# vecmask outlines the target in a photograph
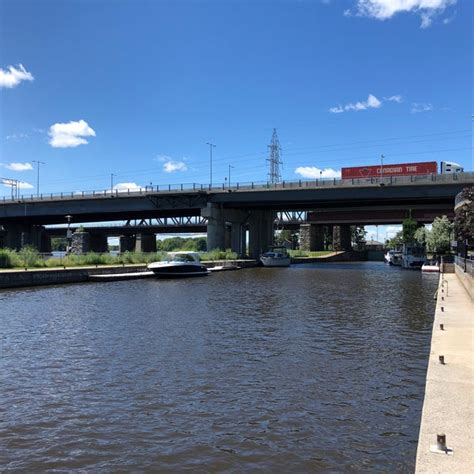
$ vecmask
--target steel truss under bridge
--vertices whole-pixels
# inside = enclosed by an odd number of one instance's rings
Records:
[[[182,216],[180,217],[169,217],[146,219],[131,219],[127,220],[124,226],[127,227],[146,227],[150,226],[157,227],[163,226],[164,227],[174,226],[181,227],[189,225],[192,226],[207,226],[207,218],[199,216]]]

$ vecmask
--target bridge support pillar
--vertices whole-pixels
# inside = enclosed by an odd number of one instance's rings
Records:
[[[128,235],[123,235],[119,237],[119,239],[120,253],[129,252],[130,252],[134,251],[135,247],[135,237]]]
[[[216,249],[225,250],[225,229],[224,210],[212,204],[208,204],[207,207],[201,210],[201,215],[207,218],[208,221],[207,226],[207,249],[208,251]]]
[[[258,210],[256,211],[252,211],[249,217],[249,254],[251,258],[258,259],[261,253],[267,250],[273,243],[273,227],[274,215],[273,211],[268,211]]]
[[[45,233],[45,229],[44,226],[15,223],[8,223],[3,226],[2,237],[0,244],[5,247],[18,250],[26,246],[32,246],[41,252],[50,252],[50,241],[48,249],[47,242],[47,237]]]
[[[207,227],[207,250],[219,249],[223,250],[229,248],[240,256],[244,256],[246,252],[245,235],[245,226],[248,216],[247,212],[234,209],[224,209],[212,204],[208,204],[208,206],[201,211],[201,215],[207,218],[208,222]]]
[[[140,252],[147,253],[156,252],[157,248],[156,242],[156,238],[155,234],[144,233],[140,233],[136,235],[135,250],[136,252]]]
[[[87,232],[73,232],[71,239],[71,247],[70,252],[73,254],[79,255],[87,253],[91,250],[90,239],[90,234]]]
[[[324,250],[324,226],[316,224],[300,224],[300,249],[307,251],[320,251]]]
[[[346,224],[342,225],[333,225],[333,250],[340,251],[338,250],[348,251],[352,250],[351,241],[351,232],[350,225]]]
[[[103,234],[90,234],[90,247],[92,252],[103,253],[109,252],[108,251],[108,243],[107,236]]]

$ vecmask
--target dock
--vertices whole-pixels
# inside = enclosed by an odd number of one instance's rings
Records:
[[[468,292],[455,273],[440,275],[435,316],[434,320],[424,401],[416,459],[416,473],[465,473],[474,471],[474,314],[474,305]]]

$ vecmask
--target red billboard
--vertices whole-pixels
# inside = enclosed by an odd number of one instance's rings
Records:
[[[363,178],[379,177],[400,176],[414,175],[437,174],[437,162],[421,162],[419,163],[413,163],[391,164],[381,166],[381,165],[372,166],[350,167],[341,169],[342,179]]]

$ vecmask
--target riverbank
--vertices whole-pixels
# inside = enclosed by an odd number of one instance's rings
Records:
[[[26,270],[12,269],[0,271],[0,289],[27,287],[50,285],[56,285],[70,283],[79,283],[91,281],[91,277],[99,275],[111,275],[118,274],[123,275],[128,273],[133,274],[146,272],[147,268],[146,264],[125,264],[121,265],[103,265],[67,268],[30,269]],[[232,262],[242,268],[248,268],[258,266],[256,260],[236,260]],[[224,265],[225,261],[203,261],[202,263],[209,268],[220,265]]]
[[[473,352],[474,336],[474,306],[469,295],[456,274],[441,274],[434,321],[428,370],[416,460],[416,473],[442,472],[447,473],[471,472],[474,465],[474,360]],[[436,452],[437,436],[445,433],[448,452]],[[444,356],[444,364],[440,360],[440,356]]]

